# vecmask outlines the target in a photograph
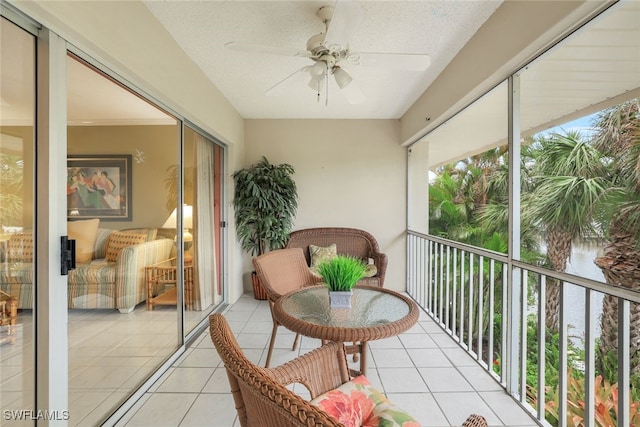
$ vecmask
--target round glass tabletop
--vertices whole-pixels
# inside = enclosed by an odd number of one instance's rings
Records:
[[[410,312],[410,305],[400,295],[373,288],[354,288],[351,302],[352,308],[330,308],[328,289],[324,286],[315,286],[298,291],[286,296],[281,303],[282,310],[292,317],[310,323],[322,326],[346,328],[365,328],[389,324],[405,318]]]

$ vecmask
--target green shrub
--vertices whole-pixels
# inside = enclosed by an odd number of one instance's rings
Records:
[[[584,378],[577,378],[570,370],[567,388],[567,418],[564,423],[560,423],[558,410],[559,394],[560,394],[558,385],[545,387],[545,403],[546,421],[554,426],[563,425],[570,427],[579,427],[584,426],[586,404],[584,398],[585,394],[584,383]],[[595,409],[594,418],[596,427],[608,427],[617,425],[618,411],[618,384],[612,384],[600,375],[595,378],[594,387],[594,403]],[[629,417],[632,426],[640,425],[640,401],[635,401],[631,398],[629,406]],[[537,390],[531,387],[527,387],[527,396],[533,407],[537,407]]]
[[[558,418],[559,386],[558,382],[560,362],[559,346],[560,342],[558,331],[547,329],[545,347],[545,388],[544,392],[546,421],[553,426],[564,425],[571,427],[583,426],[585,415],[584,388],[585,380],[583,372],[575,368],[581,361],[585,360],[584,345],[580,346],[575,344],[572,340],[568,340],[567,347],[568,376],[567,381],[567,418],[564,423],[560,423]],[[608,367],[604,372],[596,372],[594,387],[594,400],[596,412],[594,416],[597,427],[607,427],[616,425],[618,414],[617,360],[614,354],[610,354],[607,361],[598,360],[599,364]],[[527,402],[536,408],[540,393],[537,389],[538,367],[539,362],[538,358],[537,325],[535,316],[529,315],[527,323]],[[640,400],[638,396],[640,387],[640,376],[632,375],[630,379],[630,413],[631,425],[640,425]],[[499,371],[500,365],[494,367],[494,371]]]

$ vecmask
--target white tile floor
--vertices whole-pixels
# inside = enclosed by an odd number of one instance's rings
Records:
[[[492,426],[532,427],[539,425],[510,398],[497,382],[492,378],[424,313],[416,326],[400,336],[370,343],[370,357],[367,378],[392,400],[413,414],[423,426],[460,426],[470,413],[482,414]],[[121,427],[158,426],[200,427],[205,426],[239,426],[224,369],[207,332],[196,342],[152,388],[117,425]],[[225,314],[239,342],[249,359],[260,364],[264,364],[272,324],[267,302],[255,300],[251,294],[246,294],[235,304],[229,308]],[[281,327],[278,332],[272,365],[278,365],[318,346],[319,340],[303,338],[299,350],[291,351],[294,334]]]

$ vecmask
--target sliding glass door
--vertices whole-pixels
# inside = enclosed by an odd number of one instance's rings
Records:
[[[186,338],[222,300],[221,251],[222,147],[197,130],[183,125],[177,118],[138,95],[73,55],[67,59],[68,80],[67,172],[66,176],[68,235],[76,241],[76,268],[69,273],[68,283],[69,347],[69,403],[74,425],[94,425],[105,419],[160,368],[184,343]]]
[[[185,266],[185,275],[188,279],[185,283],[186,308],[185,315],[185,328],[189,332],[200,323],[222,299],[221,264],[221,202],[222,190],[221,186],[222,148],[199,132],[189,127],[185,127],[184,136],[184,177],[185,187],[184,200],[189,209],[189,217],[185,218],[187,229],[191,228],[191,237],[193,244],[185,258],[191,261],[191,267]]]
[[[34,305],[34,235],[34,170],[35,102],[36,98],[35,77],[35,36],[4,18],[0,18],[0,216],[0,338],[0,394],[2,426],[30,425],[30,410],[34,409],[35,390],[34,339],[33,309]]]
[[[182,119],[125,84],[79,52],[68,53],[62,64],[55,61],[64,55],[67,42],[45,31],[61,43],[44,47],[54,60],[37,68],[40,43],[35,26],[32,34],[6,18],[6,9],[0,21],[0,90],[0,407],[3,426],[33,425],[40,409],[57,410],[52,416],[74,426],[100,425],[127,407],[129,398],[151,384],[184,348],[189,337],[195,336],[212,310],[222,303],[223,147],[194,126],[185,126]],[[35,241],[36,219],[54,218],[50,212],[36,210],[36,187],[44,182],[52,197],[60,188],[60,205],[66,206],[66,235],[75,242],[75,266],[60,276],[58,251],[46,253],[47,266],[55,261],[55,269],[35,269],[46,264],[39,248],[51,239],[59,240],[58,230],[50,229],[51,221],[42,221],[44,238]],[[67,105],[66,124],[59,124],[67,138],[50,136],[36,157],[36,99],[36,81],[48,80],[49,105]],[[36,342],[42,336],[61,334],[68,344],[67,354],[52,356],[48,344]],[[60,155],[60,167],[39,169],[35,166]],[[36,300],[36,272],[47,299],[47,304]],[[46,119],[51,123],[65,114],[50,114]],[[34,326],[35,312],[41,313],[39,329]],[[49,381],[59,374],[68,381]],[[65,305],[60,314],[49,308]],[[45,408],[57,402],[66,407]],[[52,401],[51,395],[67,397]]]
[[[179,166],[180,122],[174,117],[133,93],[73,55],[67,56],[67,168],[66,173],[68,234],[76,243],[76,266],[68,276],[69,398],[72,425],[97,425],[112,412],[177,350],[183,341],[179,334],[176,304],[175,229],[163,229],[166,218],[177,206],[175,202],[167,206],[166,180],[173,167]],[[171,277],[159,280],[152,274],[156,267],[170,267],[162,271]],[[174,295],[171,306],[161,305],[160,297]]]

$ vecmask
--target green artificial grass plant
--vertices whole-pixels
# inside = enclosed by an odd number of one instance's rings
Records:
[[[350,291],[355,285],[364,275],[366,267],[363,261],[357,258],[350,256],[339,255],[331,260],[320,263],[317,268],[317,272],[321,275],[323,279],[330,291]]]

